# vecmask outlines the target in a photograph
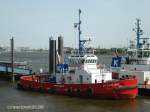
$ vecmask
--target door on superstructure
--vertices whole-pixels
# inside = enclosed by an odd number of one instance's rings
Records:
[[[83,82],[83,76],[81,75],[79,75],[79,80],[81,85]]]

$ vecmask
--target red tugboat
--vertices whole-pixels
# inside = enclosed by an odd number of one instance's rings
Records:
[[[102,98],[119,99],[131,99],[136,98],[138,92],[136,84],[137,84],[137,80],[135,78],[131,78],[122,80],[119,80],[109,81],[101,83],[95,83],[87,84],[89,83],[75,84],[68,84],[66,83],[62,84],[50,82],[46,80],[45,80],[47,76],[35,76],[34,78],[31,76],[22,76],[20,80],[19,87],[26,90],[32,90],[45,92],[59,94],[71,96],[76,96],[94,98]]]
[[[79,33],[79,51],[78,51],[70,56],[69,55],[68,64],[61,64],[57,64],[57,70],[53,70],[53,73],[50,75],[37,75],[33,74],[32,76],[24,76],[20,78],[20,82],[17,87],[27,90],[32,90],[45,92],[59,94],[71,96],[76,96],[92,98],[101,98],[120,99],[131,99],[136,98],[138,92],[137,85],[137,81],[136,77],[132,76],[128,76],[113,80],[112,77],[112,73],[106,69],[107,68],[101,66],[97,66],[97,63],[98,59],[94,54],[87,52],[84,46],[85,42],[89,41],[91,39],[87,40],[81,40],[80,37],[81,32],[80,29],[81,20],[80,19],[81,10],[79,10],[79,22],[75,23],[75,27],[78,27]],[[64,56],[58,56],[58,61],[60,61],[60,63],[63,63],[63,59],[59,59]],[[57,59],[49,59],[53,61]],[[55,68],[55,65],[51,68]]]

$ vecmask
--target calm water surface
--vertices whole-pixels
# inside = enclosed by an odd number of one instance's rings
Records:
[[[41,93],[29,91],[25,91],[17,90],[16,88],[16,84],[0,81],[0,112],[150,112],[150,97],[138,97],[137,99],[131,100],[112,100],[92,99],[87,99],[74,97],[70,97],[58,95],[52,95],[44,93]],[[18,61],[29,61],[31,65],[32,64],[34,71],[38,71],[40,67],[41,68],[47,68],[44,70],[47,70],[48,66],[48,53],[17,53],[19,54],[15,54],[15,60]],[[111,60],[111,56],[99,56],[99,60],[103,63],[106,64],[110,64]],[[7,53],[3,53],[5,54],[0,54],[0,60],[9,60],[9,54]],[[17,107],[18,106],[19,108],[24,106],[25,107],[40,106],[43,108],[38,108],[34,109],[30,108],[18,109],[12,109],[13,106]]]
[[[29,112],[27,111],[32,112],[150,112],[150,97],[138,97],[137,99],[131,100],[115,100],[89,99],[80,98],[74,97],[70,97],[58,95],[52,95],[44,93],[41,93],[29,91],[25,91],[17,90],[16,88],[16,84],[8,83],[4,82],[0,82],[0,112]],[[44,107],[42,109],[38,109],[32,110],[34,109],[9,109],[6,107],[11,106],[32,106],[35,105],[39,105]]]

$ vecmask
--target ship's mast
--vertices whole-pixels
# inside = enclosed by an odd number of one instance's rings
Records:
[[[79,50],[79,54],[81,54],[83,49],[82,47],[81,38],[81,21],[80,17],[81,13],[81,11],[80,8],[78,12],[79,14],[79,19],[78,23],[74,23],[74,27],[77,28],[78,26],[78,28],[79,42],[78,48]]]
[[[82,50],[81,43],[81,29],[80,28],[81,22],[80,18],[81,10],[79,8],[79,25],[78,29],[79,35],[79,52],[80,54]]]
[[[81,12],[80,8],[78,12],[79,14],[79,19],[78,23],[74,23],[74,27],[77,28],[78,28],[79,42],[79,47],[78,45],[79,53],[79,54],[83,54],[85,51],[85,49],[84,44],[88,41],[90,41],[90,39],[88,40],[83,39],[85,40],[81,40],[81,32],[82,34],[81,27],[81,19],[80,18]]]
[[[140,24],[141,20],[137,18],[136,21],[135,25],[136,23],[136,28],[132,29],[136,32],[137,43],[136,47],[139,48],[140,48],[140,38],[141,40],[140,36],[143,35],[143,31],[140,27],[141,23]]]

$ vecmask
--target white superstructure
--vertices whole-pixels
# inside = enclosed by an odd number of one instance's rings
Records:
[[[141,48],[135,49],[128,49],[127,53],[127,57],[125,63],[122,63],[121,66],[121,71],[120,69],[121,74],[125,75],[129,74],[127,75],[136,75],[139,80],[139,84],[143,84],[144,82],[144,81],[148,80],[148,84],[150,84],[150,47],[147,45],[142,44]]]
[[[118,67],[112,67],[114,72],[119,72],[121,75],[118,76],[122,77],[122,75],[134,75],[138,78],[139,84],[144,84],[146,80],[147,81],[149,85],[150,83],[150,47],[149,38],[140,38],[140,35],[142,35],[142,29],[141,31],[139,24],[140,26],[139,19],[137,19],[137,29],[136,27],[137,31],[136,32],[137,36],[137,44],[135,44],[136,42],[132,41],[130,41],[130,46],[127,50],[126,56],[122,58],[121,64],[120,65],[122,66]]]
[[[98,58],[93,54],[87,54],[83,55],[71,55],[68,60],[69,62],[69,70],[65,72],[61,73],[56,73],[56,82],[61,83],[71,83],[73,84],[82,83],[86,84],[85,83],[89,84],[90,83],[100,83],[104,81],[105,82],[109,80],[112,80],[112,76],[111,72],[109,72],[106,68],[101,66],[100,68],[97,64],[97,62]],[[60,72],[59,70],[61,69],[58,69],[58,72]]]
[[[105,67],[103,67],[97,66],[97,62],[98,58],[95,56],[93,52],[92,53],[90,52],[91,48],[89,48],[85,47],[85,43],[88,42],[92,41],[91,40],[90,38],[88,39],[81,39],[81,27],[80,29],[81,21],[80,17],[81,11],[79,8],[79,21],[76,23],[74,23],[74,27],[78,29],[79,39],[79,46],[77,51],[77,48],[73,54],[72,52],[72,55],[68,57],[68,64],[59,64],[61,65],[57,66],[56,81],[58,83],[63,83],[76,84],[80,83],[81,84],[99,83],[104,82],[110,80],[112,80],[112,73],[105,69]]]

